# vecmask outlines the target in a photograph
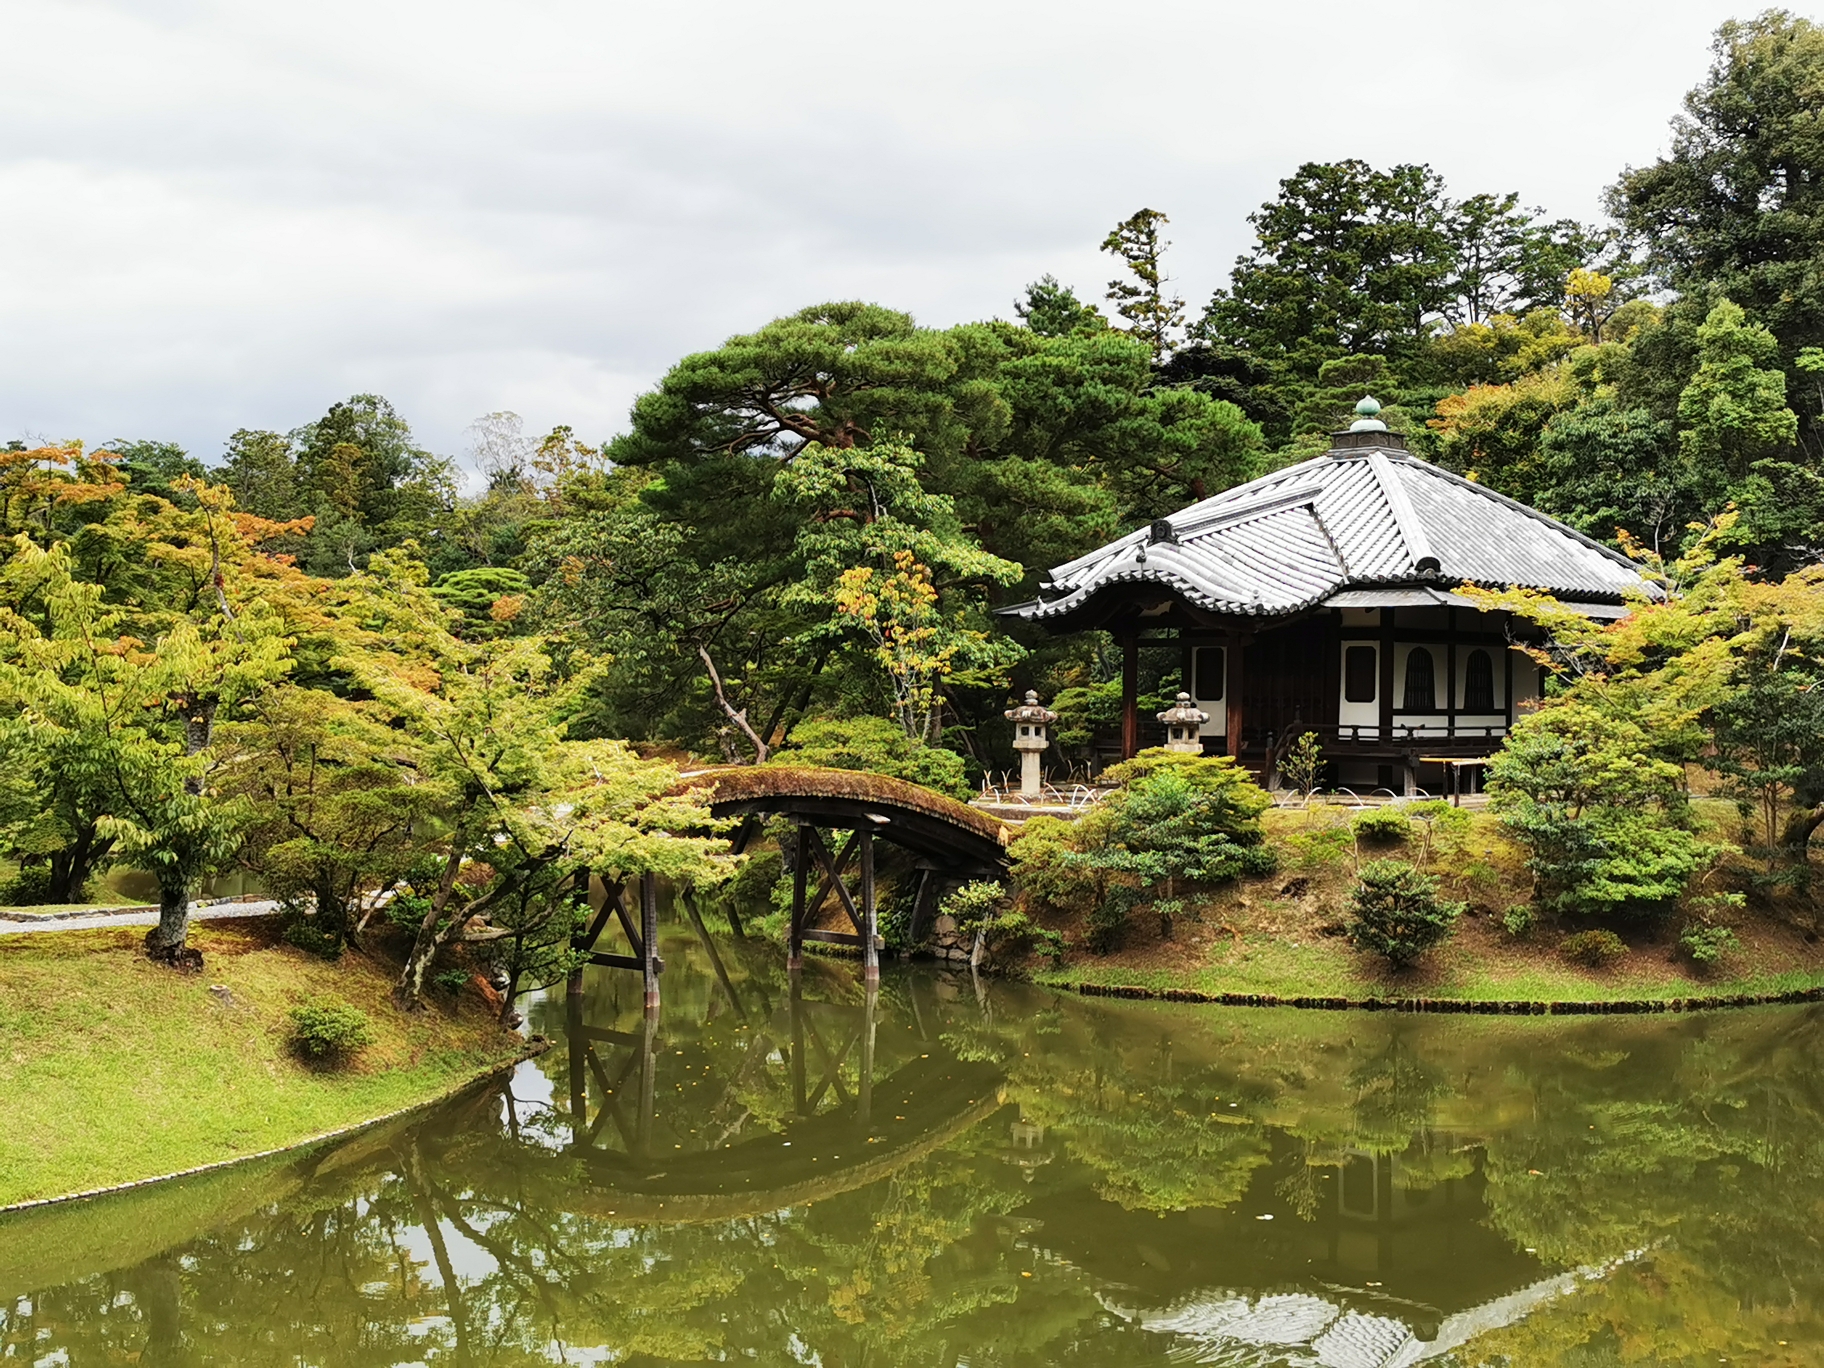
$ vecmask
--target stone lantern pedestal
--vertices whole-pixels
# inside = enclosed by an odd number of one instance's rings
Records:
[[[1039,704],[1036,691],[1028,690],[1023,705],[1005,711],[1004,715],[1015,727],[1013,747],[1021,756],[1021,794],[1025,797],[1038,797],[1041,792],[1040,754],[1049,746],[1047,731],[1049,725],[1057,720],[1057,715]]]
[[[1210,719],[1208,714],[1194,706],[1188,693],[1179,692],[1173,707],[1155,715],[1167,728],[1166,749],[1175,752],[1194,754],[1202,754],[1201,726]]]

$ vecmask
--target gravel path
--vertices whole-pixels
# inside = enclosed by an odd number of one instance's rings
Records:
[[[29,919],[11,919],[0,915],[0,935],[37,933],[155,925],[159,918],[157,907],[119,912],[106,912],[88,915],[34,917]],[[191,908],[192,921],[272,915],[278,908],[276,901],[260,901],[215,904]]]

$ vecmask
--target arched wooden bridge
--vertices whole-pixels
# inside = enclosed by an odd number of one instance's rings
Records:
[[[824,768],[769,765],[715,770],[687,778],[712,788],[711,812],[719,818],[740,816],[745,820],[735,842],[738,851],[750,838],[759,817],[785,817],[797,826],[796,850],[787,853],[794,875],[793,911],[788,939],[789,963],[800,963],[804,940],[853,946],[861,950],[866,981],[877,982],[880,941],[877,931],[874,867],[874,840],[888,840],[913,856],[920,877],[912,918],[914,936],[921,932],[947,883],[999,875],[1005,865],[1008,834],[1003,823],[948,796],[916,784],[871,773]],[[825,931],[810,926],[832,890],[854,931]],[[834,853],[824,841],[820,827],[849,831],[848,837]],[[858,865],[857,886],[852,891],[846,878],[851,859]],[[813,866],[820,876],[815,895],[806,897]]]
[[[1005,868],[1009,832],[1002,822],[939,792],[911,782],[865,772],[815,767],[767,765],[703,770],[682,774],[682,788],[709,791],[709,808],[717,819],[742,818],[733,846],[739,854],[767,817],[786,818],[797,827],[797,839],[785,855],[794,875],[793,909],[788,936],[788,964],[799,967],[805,940],[859,949],[868,983],[879,981],[879,949],[875,881],[875,840],[890,841],[912,857],[919,881],[911,919],[915,941],[929,922],[946,887],[970,879],[997,877]],[[600,913],[574,944],[595,964],[639,970],[645,975],[648,1009],[658,1008],[661,962],[656,954],[657,882],[649,875],[641,883],[639,926],[618,888],[612,888]],[[632,954],[605,953],[593,948],[612,915],[620,920]],[[811,925],[833,892],[853,931],[829,930]],[[824,829],[849,832],[835,851],[823,837]],[[580,991],[580,979],[572,977],[572,991]],[[814,893],[809,882],[814,871],[818,879]]]

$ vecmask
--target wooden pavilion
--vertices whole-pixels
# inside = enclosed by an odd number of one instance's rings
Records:
[[[1139,749],[1138,654],[1142,647],[1179,646],[1186,689],[1208,717],[1201,730],[1205,751],[1234,755],[1271,783],[1283,745],[1305,731],[1319,734],[1335,786],[1444,790],[1447,774],[1491,755],[1540,686],[1538,665],[1517,646],[1539,638],[1535,627],[1506,613],[1486,613],[1454,590],[1463,585],[1537,588],[1592,619],[1620,619],[1630,599],[1659,594],[1631,560],[1553,518],[1411,455],[1403,436],[1387,430],[1372,399],[1363,400],[1351,430],[1336,435],[1329,452],[1214,496],[1050,571],[1034,601],[1001,610],[1057,633],[1108,630],[1123,647],[1122,755]]]

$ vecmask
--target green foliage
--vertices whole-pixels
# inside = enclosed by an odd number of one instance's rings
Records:
[[[1357,814],[1352,821],[1351,826],[1357,838],[1371,842],[1388,843],[1403,842],[1412,836],[1412,823],[1403,807],[1390,804],[1367,809]]]
[[[350,1004],[319,996],[310,999],[290,1010],[294,1048],[313,1060],[345,1063],[374,1040],[373,1024],[364,1012]]]
[[[1275,853],[1264,844],[1259,816],[1272,801],[1229,757],[1200,757],[1155,748],[1109,770],[1106,775],[1121,787],[1080,823],[1067,862],[1101,876],[1100,900],[1091,913],[1091,944],[1100,951],[1113,947],[1129,912],[1141,902],[1167,903],[1161,915],[1161,935],[1170,936],[1179,883],[1201,885],[1272,871]]]
[[[1515,939],[1525,939],[1530,936],[1536,925],[1536,917],[1532,908],[1526,904],[1516,904],[1509,907],[1502,913],[1501,922],[1503,929]]]
[[[1615,932],[1605,929],[1587,929],[1566,937],[1560,946],[1560,952],[1566,959],[1590,968],[1607,968],[1622,959],[1627,953],[1627,946]]]
[[[1197,330],[1204,336],[1286,362],[1313,376],[1321,360],[1348,353],[1413,358],[1420,354],[1438,317],[1474,324],[1498,312],[1520,314],[1561,301],[1566,274],[1594,254],[1597,244],[1591,231],[1569,221],[1547,223],[1518,208],[1516,196],[1476,195],[1460,202],[1448,199],[1441,178],[1426,165],[1397,165],[1384,172],[1356,159],[1333,163],[1306,163],[1280,183],[1278,196],[1249,217],[1258,237],[1254,249],[1236,263],[1229,288],[1218,290]]]
[[[964,760],[954,752],[909,738],[901,727],[882,717],[819,718],[799,724],[787,745],[773,757],[781,764],[804,765],[875,773],[920,784],[966,802],[973,794],[966,780]]]
[[[1608,209],[1646,247],[1649,266],[1664,286],[1701,299],[1713,292],[1736,301],[1768,323],[1787,349],[1824,339],[1824,286],[1814,268],[1824,244],[1824,156],[1815,134],[1817,88],[1824,77],[1824,31],[1812,20],[1770,8],[1752,19],[1726,21],[1715,33],[1710,71],[1684,99],[1684,112],[1673,121],[1670,152],[1652,165],[1626,170],[1609,192]]]
[[[1529,866],[1539,883],[1542,906],[1578,916],[1644,916],[1660,914],[1681,896],[1692,877],[1713,860],[1717,851],[1692,832],[1681,767],[1658,756],[1654,741],[1640,724],[1591,702],[1567,701],[1521,719],[1490,767],[1490,798],[1508,832],[1529,848]]]
[[[1685,927],[1679,938],[1679,946],[1695,964],[1706,967],[1720,962],[1724,957],[1740,948],[1740,940],[1730,927],[1704,922],[1693,922]]]
[[[39,905],[62,901],[53,895],[53,872],[48,863],[31,862],[20,865],[13,877],[0,884],[0,905],[22,907]]]
[[[1697,333],[1700,364],[1678,399],[1679,456],[1697,477],[1699,491],[1709,508],[1717,508],[1732,483],[1747,475],[1754,461],[1792,447],[1797,437],[1797,417],[1786,405],[1786,377],[1777,367],[1779,346],[1772,333],[1762,326],[1748,323],[1742,308],[1725,298],[1716,303]]]
[[[1439,878],[1424,874],[1405,861],[1386,859],[1367,862],[1358,872],[1358,881],[1350,896],[1351,917],[1346,931],[1356,948],[1383,956],[1397,968],[1406,967],[1449,937],[1465,904],[1438,899]]]
[[[1129,324],[1132,332],[1147,343],[1156,364],[1170,352],[1183,323],[1184,300],[1166,294],[1167,277],[1163,274],[1162,255],[1167,243],[1161,240],[1159,228],[1169,220],[1164,213],[1144,207],[1112,229],[1100,247],[1124,262],[1134,279],[1110,281],[1107,297]]]
[[[431,587],[431,593],[438,601],[462,614],[461,635],[471,639],[500,635],[509,630],[519,616],[531,587],[531,581],[522,571],[507,567],[482,566],[453,571],[443,575]]]
[[[1107,321],[1096,306],[1082,303],[1073,291],[1048,273],[1028,286],[1024,298],[1015,304],[1016,316],[1037,335],[1049,337],[1063,337],[1082,332],[1099,332],[1109,327]]]
[[[1011,879],[1029,908],[1045,916],[1074,917],[1086,915],[1098,902],[1101,886],[1096,873],[1071,858],[1076,852],[1077,825],[1053,817],[1037,816],[1028,820],[1008,848]]]
[[[940,910],[956,920],[959,930],[968,935],[982,933],[986,950],[997,956],[1011,950],[1033,947],[1056,963],[1064,951],[1063,936],[1040,925],[1025,911],[1011,906],[1005,888],[997,881],[979,880],[966,883],[951,891],[943,900]]]
[[[1824,797],[1824,680],[1802,664],[1802,651],[1787,665],[1783,640],[1772,659],[1749,657],[1743,660],[1734,689],[1712,709],[1715,743],[1704,763],[1723,777],[1723,791],[1736,799],[1745,819],[1752,813],[1761,822],[1763,854],[1770,872],[1781,854],[1804,861],[1802,842],[1796,853],[1781,831],[1782,817],[1795,796],[1807,809]]]

